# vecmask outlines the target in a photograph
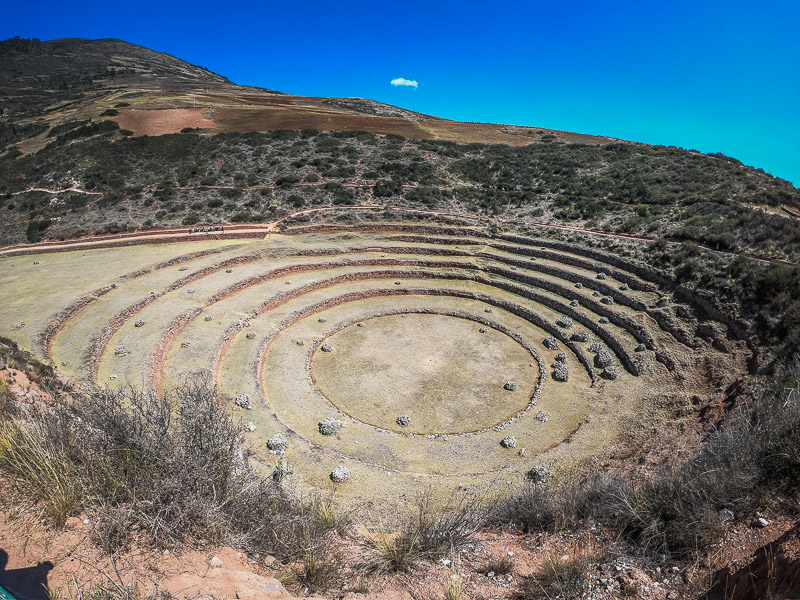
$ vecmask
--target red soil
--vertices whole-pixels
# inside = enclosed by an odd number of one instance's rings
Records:
[[[109,119],[117,122],[121,128],[133,131],[135,136],[149,135],[154,136],[179,132],[186,127],[208,129],[217,129],[217,124],[203,114],[206,109],[201,109],[175,108],[177,109],[143,110],[130,109],[121,111],[120,115]]]

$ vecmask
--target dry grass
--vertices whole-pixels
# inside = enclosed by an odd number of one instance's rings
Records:
[[[368,319],[363,328],[349,326],[326,339],[335,349],[329,353],[317,352],[311,364],[311,371],[316,388],[335,403],[339,409],[363,422],[402,433],[430,434],[475,431],[491,427],[524,409],[528,404],[539,377],[539,369],[528,367],[532,357],[524,347],[499,331],[491,328],[487,334],[479,333],[480,324],[470,320],[451,316],[413,313]],[[520,388],[514,392],[498,393],[498,377],[514,380]],[[395,422],[398,415],[409,415],[412,423],[404,429]]]
[[[95,516],[92,537],[107,553],[126,549],[135,534],[144,537],[144,543],[165,548],[190,540],[196,543],[234,544],[256,555],[271,554],[286,560],[325,554],[334,531],[343,526],[329,505],[316,498],[298,499],[256,473],[247,463],[241,443],[241,432],[220,409],[216,392],[205,381],[194,381],[177,390],[173,402],[130,391],[93,393],[25,423],[9,422],[0,423],[0,471],[15,483],[16,487],[42,503],[54,524],[61,524],[69,516],[83,510]]]
[[[728,508],[743,519],[772,501],[784,501],[795,507],[800,505],[800,369],[794,368],[776,376],[769,388],[755,391],[751,401],[743,403],[721,428],[710,435],[701,451],[686,462],[664,465],[648,478],[640,479],[618,476],[600,475],[578,482],[564,482],[551,485],[532,485],[522,493],[498,502],[491,518],[496,525],[515,524],[526,530],[561,530],[576,527],[584,520],[599,521],[616,527],[622,538],[634,543],[641,553],[651,556],[698,556],[718,540],[723,530],[718,517],[719,509]]]
[[[285,585],[304,593],[324,592],[339,585],[342,580],[342,558],[336,553],[311,550],[304,556],[300,565],[280,573],[278,579]]]
[[[445,587],[445,600],[461,600],[463,595],[465,582],[463,577],[454,570],[448,577]]]
[[[540,571],[531,575],[525,579],[517,596],[516,600],[530,600],[564,598],[581,598],[588,588],[587,575],[591,569],[595,568],[603,559],[602,555],[588,554],[564,560],[556,554],[551,553],[546,558]]]
[[[495,575],[507,575],[512,573],[514,569],[514,562],[509,556],[501,556],[503,557],[490,559],[480,567],[479,572],[486,574],[491,573]]]
[[[480,498],[454,497],[449,504],[436,504],[432,489],[421,496],[414,511],[410,514],[401,516],[396,514],[393,519],[393,524],[388,528],[382,523],[377,533],[367,537],[366,542],[367,549],[372,555],[371,567],[379,569],[406,572],[421,560],[433,561],[443,557],[456,554],[459,550],[475,541],[475,536],[483,523],[485,514]]]
[[[24,486],[31,494],[32,499],[39,502],[53,523],[59,526],[63,525],[67,517],[77,511],[81,503],[81,490],[75,466],[64,455],[56,440],[50,434],[49,428],[40,422],[25,426],[15,422],[0,422],[0,470]]]

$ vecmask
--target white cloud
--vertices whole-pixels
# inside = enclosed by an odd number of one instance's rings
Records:
[[[417,90],[418,86],[418,82],[415,80],[411,80],[400,77],[395,79],[391,80],[390,84],[396,87],[401,86],[411,87]]]

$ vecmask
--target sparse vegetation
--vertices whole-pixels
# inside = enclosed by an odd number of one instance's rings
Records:
[[[590,554],[576,557],[571,557],[565,560],[561,557],[550,553],[546,558],[543,566],[539,572],[535,573],[524,579],[520,592],[515,596],[515,600],[548,600],[556,598],[580,598],[589,588],[586,575],[601,562],[601,557]]]
[[[555,531],[576,527],[581,520],[588,519],[612,525],[647,555],[655,557],[672,555],[682,557],[702,552],[719,539],[722,529],[718,514],[724,508],[742,516],[750,516],[770,502],[786,502],[796,511],[800,505],[800,454],[796,450],[800,445],[800,371],[793,368],[781,374],[768,388],[755,390],[750,400],[741,404],[723,427],[711,434],[701,451],[687,461],[666,465],[649,477],[640,481],[632,477],[601,475],[576,483],[567,482],[551,485],[531,485],[522,495],[514,496],[499,504],[493,518],[497,524],[515,524],[527,530],[544,530]]]
[[[240,431],[221,410],[214,390],[203,381],[194,381],[176,391],[174,399],[161,399],[131,390],[96,392],[63,404],[27,423],[5,421],[0,432],[0,472],[14,481],[21,492],[41,502],[52,522],[59,524],[81,509],[97,515],[92,536],[109,553],[128,547],[135,530],[155,547],[169,547],[189,539],[212,544],[233,543],[257,555],[268,553],[287,559],[319,560],[337,523],[329,509],[321,513],[318,502],[291,499],[269,480],[263,479],[244,462],[241,453]],[[323,564],[315,562],[314,570]]]

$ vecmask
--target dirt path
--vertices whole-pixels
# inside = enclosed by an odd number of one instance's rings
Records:
[[[192,227],[183,227],[164,229],[157,229],[105,236],[95,236],[57,242],[45,242],[34,245],[16,245],[0,249],[0,257],[53,252],[91,248],[102,248],[149,243],[163,243],[202,240],[214,235],[213,239],[228,239],[251,238],[274,233],[284,221],[297,216],[324,211],[353,210],[390,210],[407,213],[485,221],[488,217],[444,211],[406,208],[377,204],[363,204],[348,206],[326,206],[294,211],[266,224],[241,224],[233,226],[226,226],[225,232],[189,233]],[[543,227],[586,234],[630,240],[649,242],[660,239],[652,236],[618,233],[567,225],[563,225],[534,221],[516,221],[520,224],[536,227]],[[794,267],[800,267],[800,263],[768,257],[752,253],[722,250],[699,244],[698,246],[709,252],[730,256],[743,256],[759,262],[770,264],[782,264]],[[662,238],[668,241],[677,243],[683,241],[671,238]]]
[[[53,194],[57,194],[69,192],[73,192],[91,195],[102,195],[102,192],[88,191],[73,187],[56,190],[46,188],[30,187],[29,188],[16,192],[9,193],[14,196],[31,192],[43,192]]]

